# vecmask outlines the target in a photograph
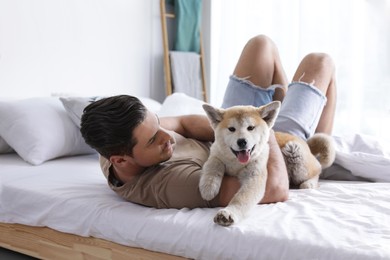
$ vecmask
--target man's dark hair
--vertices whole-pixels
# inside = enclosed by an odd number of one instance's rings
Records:
[[[119,95],[102,99],[89,104],[84,110],[81,119],[81,133],[86,143],[107,159],[113,155],[132,155],[132,150],[138,141],[133,136],[133,130],[145,119],[147,110],[146,108],[138,98],[127,95]]]

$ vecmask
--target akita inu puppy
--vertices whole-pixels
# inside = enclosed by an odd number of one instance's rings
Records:
[[[270,131],[274,124],[280,108],[280,101],[275,101],[257,108],[252,106],[236,106],[226,109],[219,109],[207,104],[203,105],[215,134],[215,140],[210,149],[210,155],[203,167],[199,187],[201,195],[205,200],[211,200],[218,194],[224,174],[235,176],[239,179],[241,186],[226,208],[220,209],[214,218],[214,222],[224,226],[228,226],[241,220],[261,200],[264,195],[267,176],[267,164],[269,152],[268,142]],[[286,163],[291,184],[304,188],[311,188],[316,187],[322,167],[330,166],[333,162],[335,153],[330,137],[323,134],[314,136],[306,142],[297,137],[283,133],[275,133],[276,137],[283,154]],[[319,157],[319,163],[313,154]]]

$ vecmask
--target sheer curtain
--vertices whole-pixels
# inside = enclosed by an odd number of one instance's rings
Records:
[[[233,70],[243,47],[248,39],[258,34],[265,34],[271,37],[277,45],[287,74],[290,81],[301,59],[310,52],[326,52],[332,56],[336,64],[337,70],[338,102],[335,123],[334,134],[339,135],[358,133],[373,136],[380,141],[388,151],[390,147],[390,0],[211,0],[211,75],[210,102],[220,106],[229,76]]]

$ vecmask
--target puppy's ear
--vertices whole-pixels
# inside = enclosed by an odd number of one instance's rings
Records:
[[[212,127],[214,128],[222,121],[223,117],[223,110],[221,109],[216,108],[208,104],[203,104],[203,106],[202,106],[206,113],[210,121]]]
[[[269,128],[272,128],[279,113],[281,102],[279,101],[273,101],[266,105],[259,107],[258,110],[260,114],[264,121],[268,124]]]

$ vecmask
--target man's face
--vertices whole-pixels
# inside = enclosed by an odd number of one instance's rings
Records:
[[[133,159],[139,166],[146,167],[152,166],[165,161],[171,158],[174,149],[175,141],[174,137],[166,130],[161,127],[158,117],[153,113],[147,110],[147,114],[145,120],[135,128],[132,135],[136,138],[137,142],[133,149]]]

